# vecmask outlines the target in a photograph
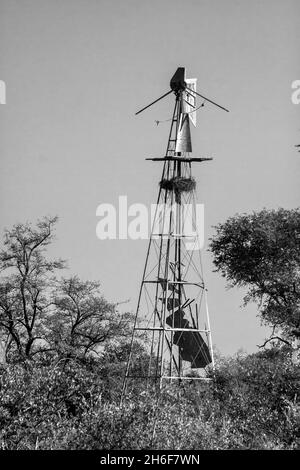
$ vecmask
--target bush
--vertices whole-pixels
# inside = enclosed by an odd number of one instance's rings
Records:
[[[135,387],[120,407],[120,395],[122,376],[120,368],[112,369],[94,360],[82,362],[70,361],[61,361],[55,365],[30,363],[2,369],[0,375],[0,437],[2,449],[216,449],[294,449],[299,447],[300,408],[297,394],[299,387],[299,370],[291,361],[288,352],[274,349],[268,352],[220,360],[210,383],[206,385],[195,382],[167,385],[159,395],[150,387],[146,390],[144,384]]]

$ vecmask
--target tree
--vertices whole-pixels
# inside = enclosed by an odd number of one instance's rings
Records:
[[[273,210],[264,210],[249,215],[245,214],[234,216],[216,227],[216,233],[209,246],[213,254],[215,267],[227,280],[230,286],[246,287],[248,291],[244,299],[246,305],[250,300],[258,303],[260,315],[265,323],[273,326],[273,334],[278,327],[286,335],[292,334],[296,336],[300,334],[300,209],[288,210],[283,209]]]
[[[0,272],[6,273],[0,280],[0,332],[1,338],[5,343],[5,349],[6,359],[14,356],[23,359],[30,358],[45,349],[46,325],[46,320],[50,314],[52,306],[51,295],[51,287],[54,281],[56,271],[64,267],[64,263],[61,259],[50,261],[45,257],[45,249],[53,239],[53,229],[58,217],[50,218],[46,217],[37,222],[36,229],[30,224],[17,224],[10,230],[5,230],[4,243],[4,248],[0,253]]]
[[[0,341],[4,347],[5,361],[31,359],[40,353],[51,353],[52,356],[84,358],[99,351],[99,347],[112,341],[125,340],[129,333],[129,323],[132,319],[129,313],[119,313],[117,304],[107,302],[99,291],[100,283],[80,280],[78,276],[57,280],[56,271],[65,268],[65,262],[61,260],[48,260],[44,251],[53,240],[53,232],[57,217],[47,218],[38,221],[35,228],[29,223],[16,225],[10,230],[5,230],[4,248],[0,253],[0,271],[3,275],[0,279]]]
[[[118,304],[109,303],[104,298],[99,291],[100,284],[98,282],[86,281],[81,281],[76,275],[67,279],[63,279],[57,283],[57,287],[54,293],[53,301],[55,308],[51,318],[50,336],[49,341],[52,345],[62,356],[83,358],[91,354],[98,354],[101,350],[100,346],[106,344],[113,339],[117,340],[128,336],[129,332],[129,323],[132,319],[130,314],[126,313],[120,314],[117,308]]]

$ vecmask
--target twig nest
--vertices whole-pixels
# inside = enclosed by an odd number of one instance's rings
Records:
[[[194,178],[178,177],[179,176],[169,179],[162,179],[160,182],[160,186],[161,188],[166,190],[167,191],[174,191],[175,195],[175,199],[178,203],[180,199],[180,194],[184,192],[191,192],[195,189],[196,185]]]

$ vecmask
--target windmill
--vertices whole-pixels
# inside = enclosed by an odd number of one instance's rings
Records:
[[[154,384],[161,388],[164,382],[188,380],[206,380],[207,368],[214,366],[212,343],[207,298],[207,290],[203,275],[199,242],[199,224],[195,194],[196,183],[192,175],[192,164],[212,160],[212,158],[192,157],[191,125],[196,126],[197,96],[225,111],[229,111],[196,91],[196,79],[185,79],[185,67],[179,67],[170,81],[171,90],[137,112],[139,114],[171,93],[175,94],[175,102],[169,134],[166,152],[162,157],[145,159],[155,162],[163,162],[162,176],[159,185],[159,191],[139,294],[129,356],[123,385],[122,398],[125,394],[129,383],[145,380],[147,385]],[[141,358],[139,344],[142,340],[148,349],[146,356]]]

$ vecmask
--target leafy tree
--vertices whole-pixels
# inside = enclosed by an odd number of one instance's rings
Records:
[[[31,224],[17,224],[10,230],[6,230],[4,240],[4,248],[0,253],[0,271],[3,275],[0,279],[0,339],[7,361],[32,359],[41,353],[46,353],[49,359],[57,356],[82,359],[99,352],[104,344],[126,338],[129,333],[130,314],[118,312],[118,305],[107,302],[99,291],[99,283],[81,280],[76,276],[66,279],[57,279],[56,272],[66,266],[63,260],[47,260],[46,249],[53,240],[53,233],[57,217],[41,219],[34,228]]]
[[[244,299],[245,304],[252,300],[258,303],[260,315],[265,323],[273,326],[274,330],[279,328],[287,335],[292,334],[300,336],[300,209],[288,210],[283,209],[273,210],[264,210],[249,215],[245,214],[234,216],[216,227],[216,234],[209,245],[214,257],[214,263],[218,271],[227,279],[230,287],[236,286],[248,288],[247,294]]]
[[[46,321],[50,314],[52,306],[50,294],[56,271],[64,267],[64,263],[61,259],[49,261],[45,255],[45,249],[53,239],[53,228],[58,218],[45,218],[38,221],[36,228],[29,224],[17,224],[10,230],[5,230],[4,248],[0,253],[0,271],[3,275],[0,280],[0,336],[5,345],[6,359],[16,356],[22,359],[31,358],[37,353],[42,351],[45,347]]]
[[[118,305],[106,301],[99,291],[100,284],[98,282],[86,281],[82,281],[76,276],[66,279],[62,279],[58,284],[53,297],[53,301],[55,308],[51,318],[50,325],[51,324],[49,341],[54,349],[58,351],[60,355],[64,355],[68,357],[77,357],[82,358],[86,357],[92,353],[97,354],[101,351],[103,344],[113,340],[117,341],[129,335],[129,326],[131,319],[131,315],[127,313],[122,314],[117,310]]]

